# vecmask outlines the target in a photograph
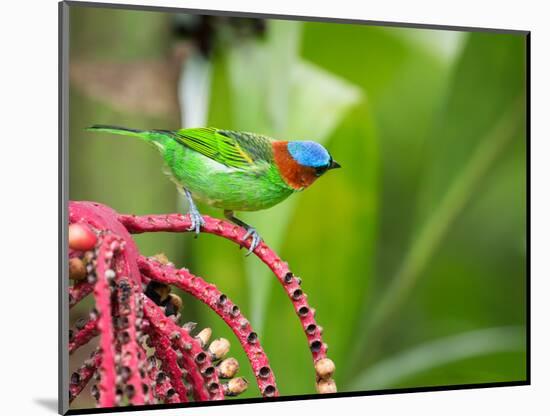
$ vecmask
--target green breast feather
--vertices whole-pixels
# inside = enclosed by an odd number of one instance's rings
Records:
[[[196,200],[218,208],[239,211],[254,211],[268,208],[282,201],[295,191],[284,182],[274,162],[270,138],[250,133],[235,132],[210,128],[179,129],[170,135],[173,140],[165,140],[162,147],[165,161],[172,179],[178,186],[187,188]]]

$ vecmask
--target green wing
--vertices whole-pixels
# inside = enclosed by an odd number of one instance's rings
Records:
[[[261,160],[267,161],[272,159],[272,153],[270,139],[250,133],[245,133],[220,130],[213,128],[192,128],[178,130],[175,136],[176,140],[188,147],[226,166],[241,169],[247,168]]]

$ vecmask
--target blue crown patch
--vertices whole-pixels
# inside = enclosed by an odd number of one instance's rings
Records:
[[[315,168],[327,166],[330,164],[331,158],[327,150],[321,145],[312,141],[293,141],[288,143],[287,147],[289,152],[293,159],[297,161],[301,165]]]

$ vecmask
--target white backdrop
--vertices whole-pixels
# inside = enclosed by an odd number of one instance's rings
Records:
[[[0,29],[2,34],[0,90],[2,117],[0,164],[2,183],[1,276],[3,292],[0,296],[0,347],[1,413],[6,414],[23,414],[38,415],[55,413],[57,390],[57,194],[57,5],[55,0],[13,0],[2,4]],[[347,410],[361,414],[405,414],[440,415],[485,414],[516,415],[524,412],[529,415],[548,414],[550,385],[549,340],[550,271],[546,260],[550,251],[546,238],[550,235],[549,148],[548,120],[549,36],[548,14],[542,1],[456,1],[452,3],[432,0],[359,2],[346,0],[323,3],[313,0],[272,0],[261,2],[250,0],[158,0],[152,1],[142,0],[135,3],[183,7],[393,21],[532,30],[532,253],[532,386],[522,387],[410,394],[280,403],[272,405],[258,404],[137,413],[156,415],[250,415],[260,412],[269,415],[282,414],[337,414]],[[122,1],[111,0],[112,3],[134,3],[130,0]]]

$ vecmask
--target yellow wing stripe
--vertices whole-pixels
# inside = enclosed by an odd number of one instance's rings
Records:
[[[181,143],[194,150],[218,162],[228,166],[242,169],[254,163],[253,159],[244,151],[235,139],[219,133],[217,129],[211,128],[193,128],[189,129],[183,129],[176,132],[176,137]]]

